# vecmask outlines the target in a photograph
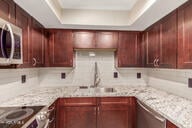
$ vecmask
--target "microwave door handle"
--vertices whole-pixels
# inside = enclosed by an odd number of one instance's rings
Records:
[[[10,33],[11,39],[11,51],[10,56],[8,61],[10,62],[13,58],[14,53],[15,49],[15,44],[14,35],[10,24],[4,24],[2,28],[1,40],[1,44],[3,47],[2,43],[3,45],[3,31],[7,28]],[[1,48],[1,51],[2,49],[4,56],[5,54],[4,53],[4,49]]]
[[[10,62],[13,58],[13,57],[15,50],[15,41],[13,31],[10,24],[6,24],[11,36],[11,53],[9,59]]]
[[[3,40],[4,29],[3,28],[5,28],[4,25],[2,29],[1,34],[1,52],[4,58],[6,58],[4,47]]]

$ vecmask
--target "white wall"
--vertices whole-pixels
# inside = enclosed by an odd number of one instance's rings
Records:
[[[97,62],[98,64],[99,73],[101,80],[100,86],[112,86],[133,85],[146,85],[146,81],[147,77],[146,74],[146,70],[141,68],[130,68],[116,69],[115,66],[114,52],[112,51],[104,51],[106,52],[101,51],[93,52],[97,55],[94,57],[90,57],[88,51],[78,51],[76,54],[76,58],[75,63],[76,61],[75,68],[74,69],[66,68],[44,68],[40,69],[39,74],[40,85],[43,86],[68,86],[66,85],[73,86],[81,86],[83,85],[88,86],[93,85],[94,73],[94,63]],[[61,79],[61,74],[62,72],[66,73],[66,79]],[[113,74],[114,72],[118,72],[119,76],[118,78],[113,78]],[[141,79],[137,79],[137,72],[139,72],[143,75]]]
[[[1,102],[8,99],[16,96],[26,92],[27,91],[38,86],[39,86],[38,77],[38,69],[34,69],[34,68],[32,69],[0,69],[0,102]],[[26,83],[22,84],[21,81],[21,75],[26,75],[27,80]]]
[[[188,88],[188,78],[192,78],[192,70],[188,70],[170,69],[156,69],[152,68],[154,69],[148,69],[148,78],[147,83],[148,85],[156,88],[161,89],[174,94],[177,95],[191,99],[192,99],[192,94],[191,96],[192,88]]]

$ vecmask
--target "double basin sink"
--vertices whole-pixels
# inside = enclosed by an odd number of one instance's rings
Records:
[[[110,87],[97,87],[93,88],[90,89],[93,89],[95,93],[114,93],[118,91],[114,88]],[[87,86],[81,87],[80,85],[80,89],[89,89]]]

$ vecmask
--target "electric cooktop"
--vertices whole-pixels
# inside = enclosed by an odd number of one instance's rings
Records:
[[[20,128],[29,120],[39,112],[44,106],[29,106],[25,107],[1,107],[0,110],[0,128]]]

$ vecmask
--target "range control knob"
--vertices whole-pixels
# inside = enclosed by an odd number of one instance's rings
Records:
[[[37,118],[37,120],[42,121],[46,120],[47,118],[48,117],[44,114],[40,114],[36,116]]]

